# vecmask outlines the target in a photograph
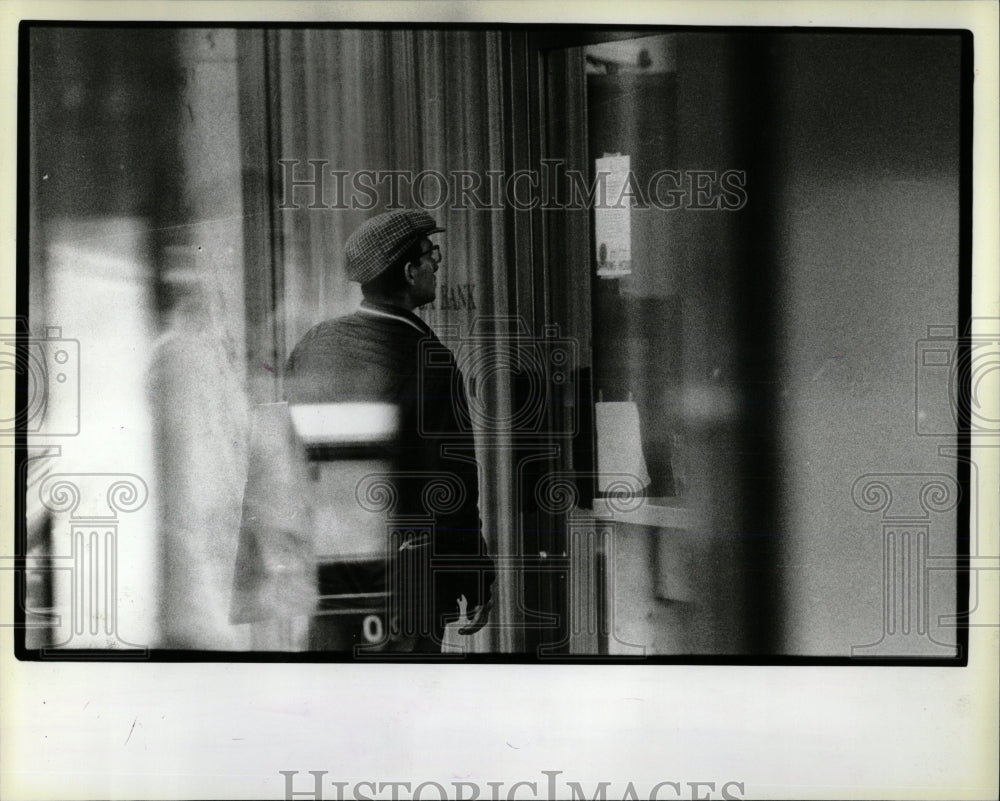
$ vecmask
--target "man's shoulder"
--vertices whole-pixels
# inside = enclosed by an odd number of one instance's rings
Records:
[[[393,333],[394,327],[387,326],[383,320],[363,313],[359,310],[346,315],[326,320],[315,325],[303,336],[299,343],[300,346],[322,342],[330,343],[339,341],[346,342],[361,338],[382,338]]]
[[[414,355],[421,337],[419,333],[396,321],[365,313],[361,310],[324,321],[314,326],[301,338],[291,354],[289,365],[292,369],[318,360],[325,363],[332,359],[339,361],[359,361],[383,364],[394,369],[402,369],[401,365],[414,360]]]
[[[359,324],[364,323],[358,310],[336,317],[327,319],[314,325],[309,331],[304,338],[312,336],[335,334],[340,331],[347,330]]]

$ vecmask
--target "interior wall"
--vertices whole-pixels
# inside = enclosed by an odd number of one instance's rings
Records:
[[[704,512],[702,524],[689,531],[636,529],[637,536],[621,537],[615,556],[615,631],[623,642],[642,644],[652,653],[726,653],[757,648],[762,640],[748,633],[752,624],[772,628],[770,652],[842,656],[952,655],[955,630],[939,617],[955,612],[956,461],[939,450],[955,443],[953,423],[934,436],[917,434],[918,419],[951,420],[943,381],[932,398],[917,391],[917,348],[932,326],[958,326],[960,41],[957,36],[788,34],[746,40],[731,34],[684,33],[677,36],[676,166],[682,170],[747,170],[747,206],[729,213],[679,210],[659,215],[669,235],[664,252],[676,266],[682,308],[684,385],[681,402],[686,440],[687,505]],[[777,424],[776,438],[764,442],[776,471],[760,487],[776,500],[773,512],[752,520],[746,509],[760,478],[745,459],[751,443],[746,426]],[[774,611],[753,624],[755,592],[764,584]],[[773,352],[760,354],[740,340],[747,337]],[[759,280],[770,290],[746,292]]]
[[[956,461],[937,452],[950,439],[916,434],[915,413],[915,392],[915,348],[931,326],[957,326],[959,235],[959,37],[826,35],[781,37],[776,43],[776,118],[782,135],[775,171],[780,181],[779,238],[786,343],[782,381],[786,477],[788,649],[798,654],[849,654],[852,648],[878,642],[882,636],[883,520],[891,515],[926,519],[930,555],[948,558],[955,553],[955,512],[926,510],[917,494],[932,473],[955,477]],[[927,637],[912,635],[892,649],[934,654],[948,653],[934,642],[954,643],[954,630],[937,622],[936,614],[954,610],[954,570],[930,573],[930,626]],[[893,497],[891,510],[864,509],[851,498],[855,481],[867,474],[888,474],[884,481]],[[940,411],[946,397],[929,401]],[[894,576],[903,568],[889,564]]]

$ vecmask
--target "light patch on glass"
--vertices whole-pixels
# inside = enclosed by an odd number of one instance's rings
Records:
[[[295,404],[288,407],[297,434],[305,445],[327,445],[386,442],[394,438],[399,428],[398,409],[394,404],[384,403],[351,402],[327,404]]]

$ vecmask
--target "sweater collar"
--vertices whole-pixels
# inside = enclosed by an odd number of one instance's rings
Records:
[[[396,319],[414,328],[424,335],[433,335],[432,329],[420,318],[412,312],[402,307],[391,304],[379,303],[368,300],[362,300],[359,311],[375,316]]]

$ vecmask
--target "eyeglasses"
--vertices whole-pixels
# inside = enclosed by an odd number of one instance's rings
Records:
[[[432,262],[436,265],[440,264],[442,257],[440,245],[434,244],[430,249],[421,253],[421,258],[429,256]]]

